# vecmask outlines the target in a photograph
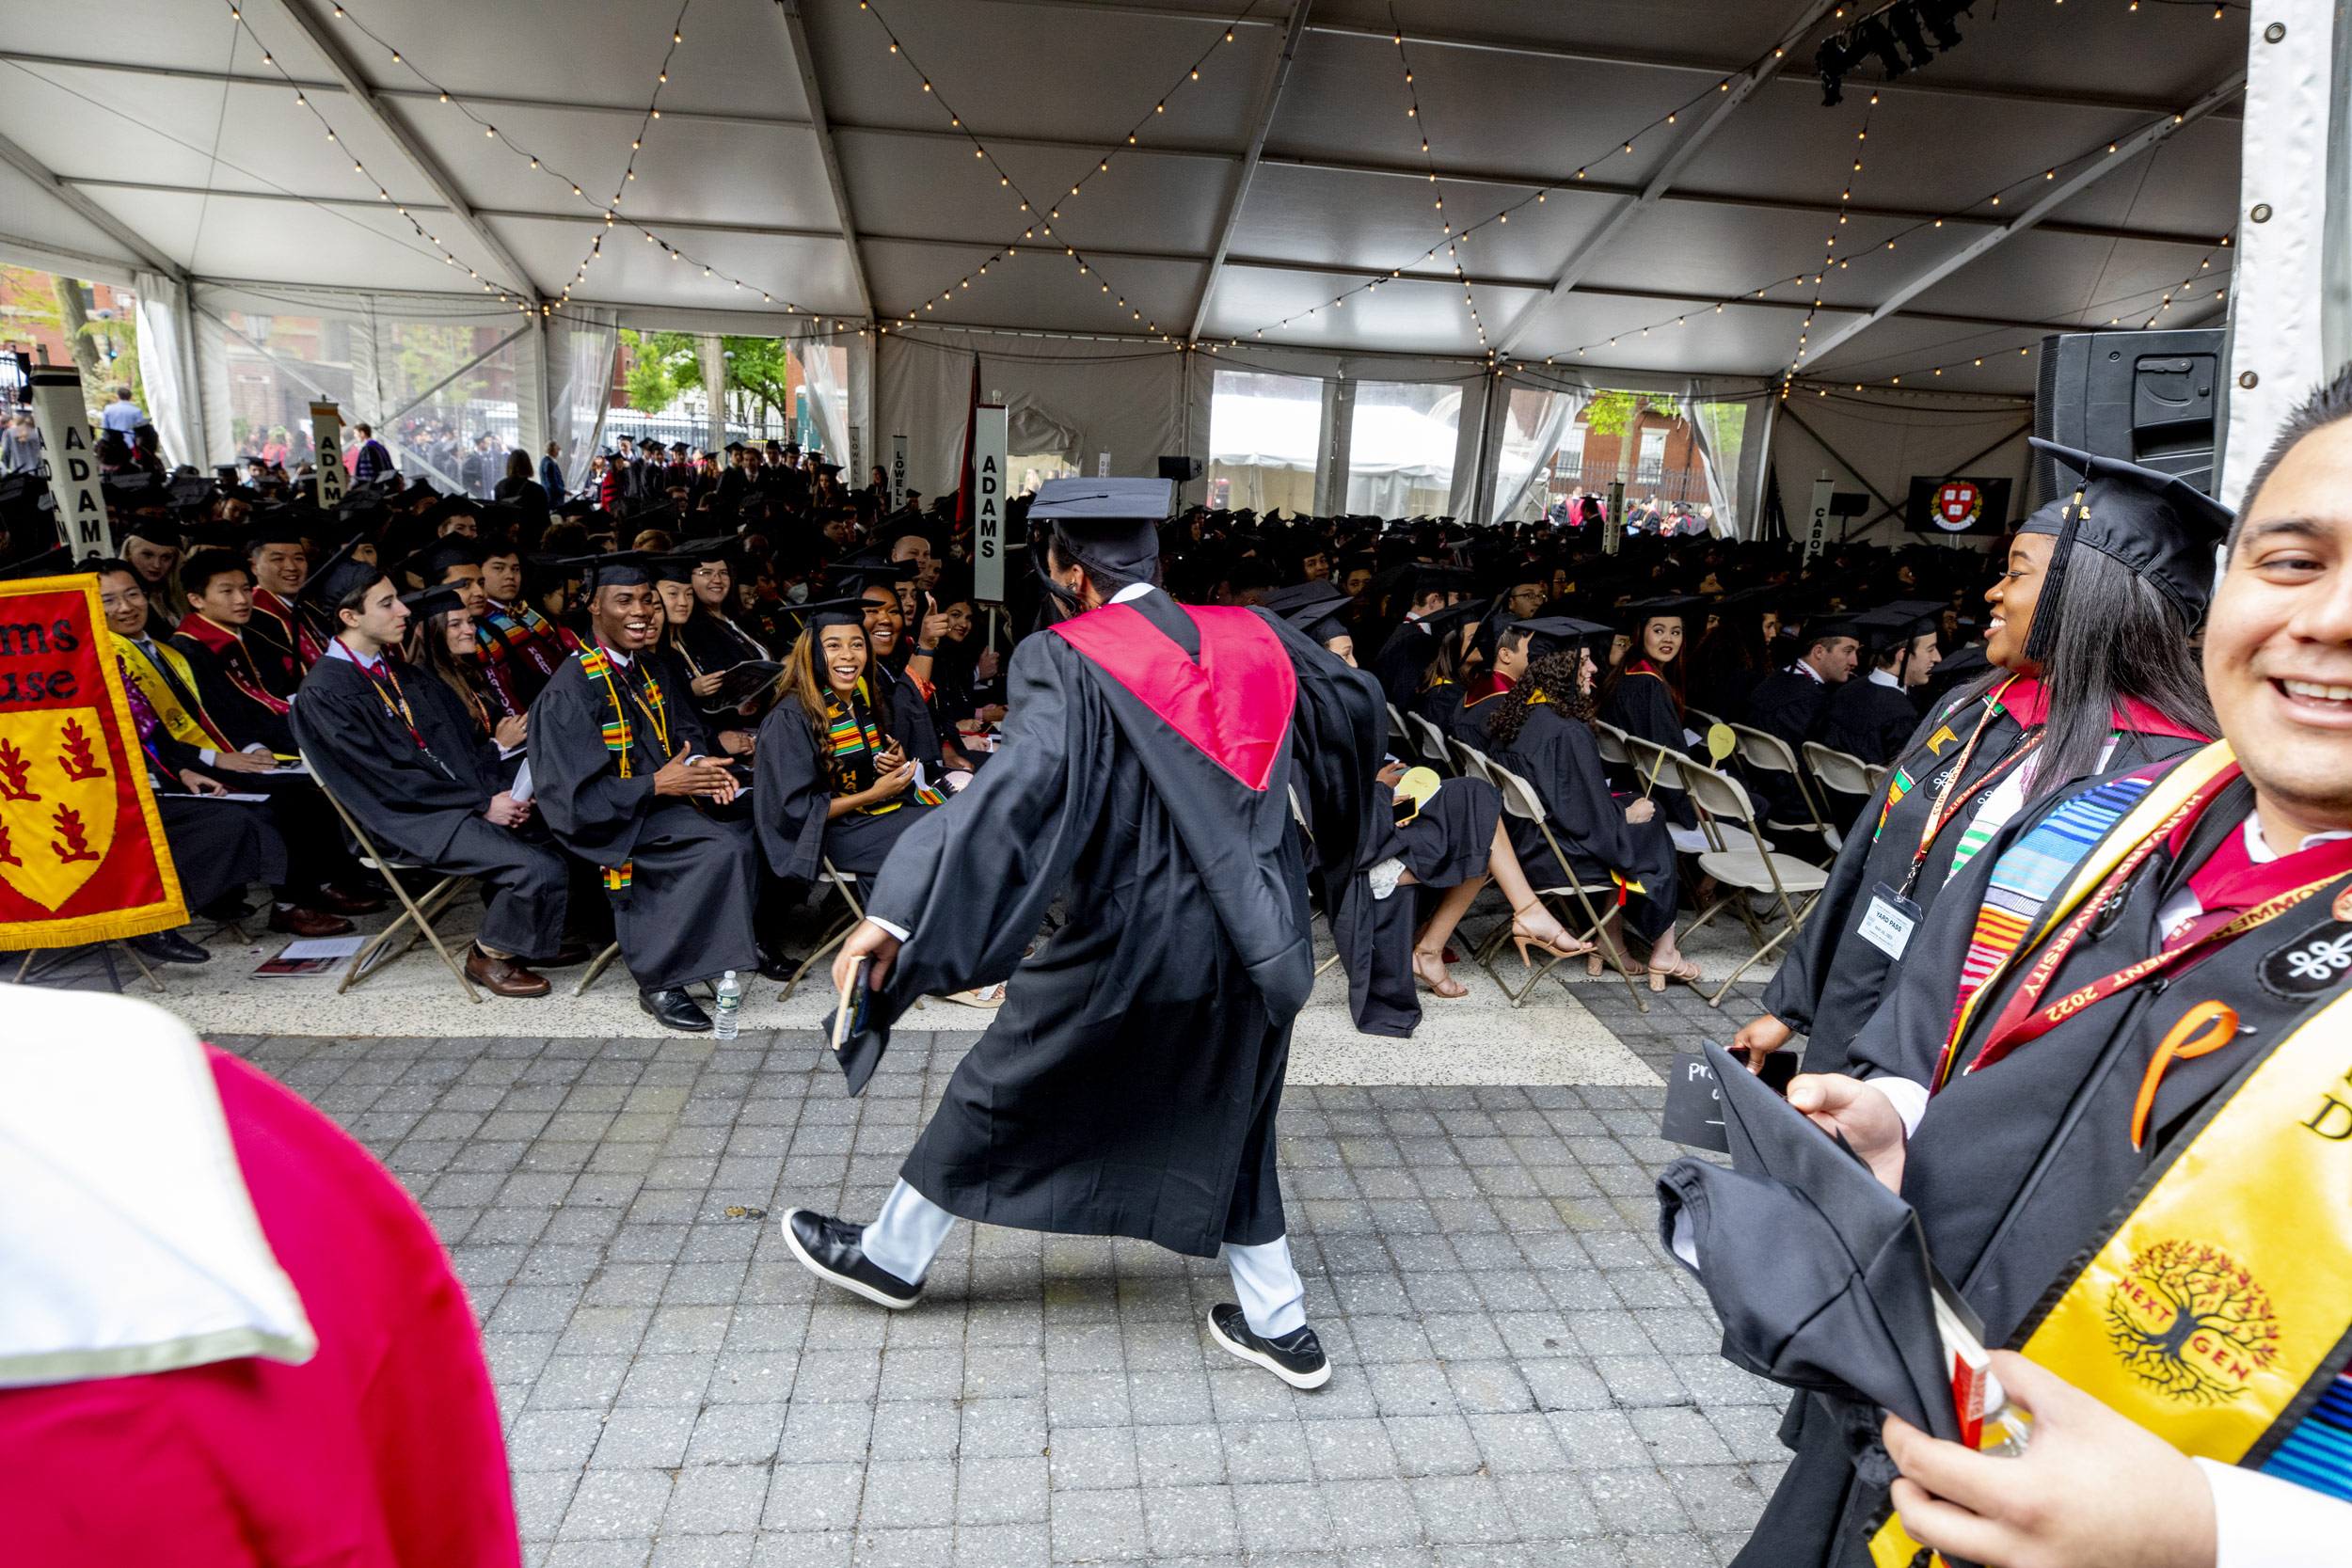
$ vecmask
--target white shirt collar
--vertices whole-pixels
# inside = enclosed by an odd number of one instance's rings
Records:
[[[330,639],[325,657],[340,657],[372,673],[381,671],[386,667],[380,655],[372,659],[361,658],[341,637]]]
[[[1900,691],[1901,684],[1892,673],[1872,668],[1867,677],[1872,683]]]
[[[2258,812],[2249,811],[2242,829],[2244,846],[2250,862],[2257,864],[2268,863],[2280,857],[2270,847],[2261,828]],[[2332,831],[2305,836],[2297,847],[2297,851],[2334,840],[2352,838],[2352,831]]]
[[[598,639],[596,645],[608,657],[624,669],[633,668],[634,654],[603,644]]]
[[[1155,585],[1146,581],[1136,581],[1130,584],[1114,594],[1107,602],[1111,604],[1127,603],[1153,591]]]
[[[1809,677],[1817,684],[1826,684],[1824,677],[1807,662],[1801,657],[1791,665],[1792,672],[1800,673]]]

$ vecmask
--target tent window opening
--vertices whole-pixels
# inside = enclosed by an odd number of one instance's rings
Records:
[[[1262,514],[1276,508],[1294,514],[1313,514],[1324,385],[1315,378],[1218,369],[1212,387],[1207,504],[1212,508],[1246,509]]]
[[[1392,517],[1444,515],[1449,509],[1463,389],[1458,385],[1364,382],[1357,384],[1350,443],[1345,511],[1351,514]]]

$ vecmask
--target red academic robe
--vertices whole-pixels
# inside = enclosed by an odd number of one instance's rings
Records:
[[[388,1171],[330,1120],[256,1069],[207,1046],[231,1140],[266,1240],[300,1296],[320,1347],[303,1367],[248,1357],[160,1373],[0,1392],[0,1555],[18,1568],[149,1568],[152,1565],[334,1565],[350,1568],[507,1568],[520,1558],[499,1416],[469,1306],[430,1223]]]

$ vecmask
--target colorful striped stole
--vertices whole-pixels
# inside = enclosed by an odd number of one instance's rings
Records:
[[[2345,1501],[2352,1501],[2352,1368],[2340,1374],[2261,1468],[2262,1472]]]
[[[630,752],[632,736],[611,660],[600,645],[590,644],[576,654],[586,677],[604,686],[609,704],[609,715],[600,725],[601,741],[613,759],[620,778],[631,777]],[[657,679],[647,671],[643,694],[650,709],[665,756],[668,750],[666,708]],[[633,862],[625,862],[620,867],[603,869],[602,878],[607,892],[626,890],[633,881]]]
[[[834,760],[836,784],[855,779],[847,760],[864,753],[878,754],[883,748],[883,737],[870,718],[870,694],[862,676],[856,689],[856,703],[845,703],[835,695],[827,693],[826,733],[827,753]],[[937,805],[946,798],[944,793],[926,784],[915,784],[906,793],[922,805]],[[878,816],[899,810],[906,800],[896,799],[875,805],[857,808],[862,815]]]
[[[2151,787],[2154,778],[2136,774],[2093,786],[2069,799],[2011,846],[1995,863],[1963,966],[1953,1014],[1955,1027],[1977,991],[2008,963],[2058,887],[2097,844]]]

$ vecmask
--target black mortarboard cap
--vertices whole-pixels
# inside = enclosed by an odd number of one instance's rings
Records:
[[[1632,600],[1618,609],[1618,628],[1636,636],[1648,620],[1671,616],[1682,619],[1688,632],[1692,617],[1705,602],[1696,595],[1660,595]]]
[[[898,582],[912,582],[917,575],[914,565],[908,562],[891,562],[880,552],[867,550],[834,563],[828,572],[839,593],[854,596],[872,587],[895,588]]]
[[[1884,653],[1935,629],[1944,606],[1941,602],[1925,600],[1898,600],[1854,616],[1852,620],[1867,646],[1876,653]]]
[[[462,564],[478,564],[482,557],[474,542],[460,536],[451,536],[436,540],[399,563],[401,572],[414,575],[424,587],[437,585],[451,566]]]
[[[1044,481],[1034,498],[1027,515],[1032,521],[1046,523],[1090,572],[1130,579],[1150,579],[1159,556],[1158,528],[1174,511],[1175,485],[1172,481],[1142,478],[1093,479],[1066,478]]]
[[[1669,1165],[1660,1180],[1661,1231],[1668,1249],[1702,1280],[1724,1329],[1723,1354],[1737,1366],[1779,1384],[1890,1411],[1934,1436],[1954,1441],[1962,1435],[1935,1315],[1935,1278],[1916,1214],[1906,1201],[1882,1185],[1841,1137],[1834,1140],[1716,1044],[1702,1047],[1717,1084],[1731,1169],[1686,1157]]]
[[[1294,620],[1298,612],[1325,605],[1352,602],[1347,595],[1327,580],[1314,580],[1273,590],[1262,602],[1262,608]]]
[[[355,539],[346,544],[308,578],[296,594],[297,599],[314,602],[330,611],[342,599],[354,591],[369,586],[389,575],[381,565],[354,559],[359,541]]]
[[[680,542],[669,554],[694,565],[717,562],[733,566],[740,564],[745,552],[745,541],[739,535],[714,535]]]
[[[123,539],[139,538],[157,547],[183,548],[187,541],[183,529],[167,516],[141,516],[132,515],[120,519],[119,524]]]
[[[865,601],[859,594],[796,605],[787,604],[782,607],[784,610],[799,618],[804,629],[817,630],[828,626],[864,626]]]
[[[2180,615],[2185,632],[2200,623],[2213,592],[2217,552],[2235,516],[2231,510],[2178,476],[2031,437],[2029,443],[2083,477],[2079,505],[2074,493],[2044,505],[2020,525],[2022,533],[2056,534],[2057,540],[2038,603],[2057,611],[2069,555],[2075,546],[2090,547],[2112,559],[2153,586]],[[2028,638],[2027,656],[2037,659],[2046,655],[2057,631],[2057,614],[2038,615]]]
[[[1550,615],[1506,623],[1506,626],[1528,632],[1533,640],[1527,653],[1531,661],[1568,648],[1609,640],[1614,635],[1611,627],[1603,624],[1560,615]]]
[[[647,555],[638,551],[621,551],[610,553],[560,559],[557,565],[580,569],[583,594],[592,596],[602,587],[644,585],[654,580]]]
[[[400,595],[401,601],[410,611],[413,618],[420,622],[429,615],[454,611],[465,608],[465,599],[453,587],[437,586]]]
[[[700,561],[697,557],[677,552],[669,552],[646,557],[646,562],[654,582],[691,583],[693,570]]]

